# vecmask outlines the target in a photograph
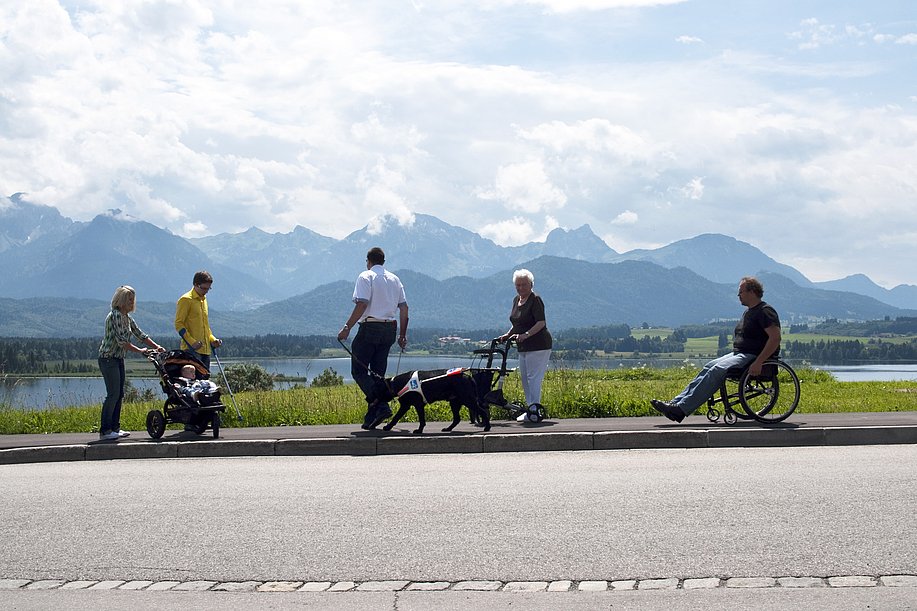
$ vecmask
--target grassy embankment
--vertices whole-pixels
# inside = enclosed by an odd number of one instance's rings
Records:
[[[607,417],[656,415],[648,403],[651,398],[668,398],[675,395],[696,373],[699,363],[687,363],[681,367],[658,370],[646,367],[596,370],[552,369],[546,375],[543,391],[543,401],[551,418]],[[364,404],[359,389],[353,384],[344,386],[236,393],[236,400],[245,420],[238,424],[228,395],[224,395],[224,403],[228,406],[223,426],[287,426],[362,422]],[[808,368],[798,368],[803,393],[797,414],[823,412],[917,411],[917,382],[837,382],[826,372]],[[71,432],[93,432],[99,429],[99,406],[41,410],[16,410],[0,406],[0,434]],[[145,430],[146,413],[152,409],[162,409],[162,400],[124,404],[121,427],[131,430]],[[448,404],[439,403],[427,409],[427,420],[448,420]],[[510,375],[504,390],[509,399],[522,397],[518,376]],[[491,413],[495,419],[505,417],[501,409],[494,408]],[[411,411],[406,419],[414,422],[417,416]]]

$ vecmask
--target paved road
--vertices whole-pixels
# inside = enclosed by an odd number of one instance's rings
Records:
[[[748,577],[917,575],[917,531],[914,526],[917,445],[887,446],[609,451],[349,457],[281,457],[83,462],[0,465],[0,541],[0,579],[235,581],[343,581],[402,580],[422,582],[474,580],[515,581],[598,581]],[[873,588],[859,600],[870,602],[917,599],[917,588]],[[0,600],[59,602],[74,594],[55,589],[47,600],[39,593],[4,592]],[[412,593],[403,592],[399,608],[411,608]],[[835,588],[824,588],[824,602],[837,596]],[[731,594],[704,593],[693,602]],[[678,589],[677,596],[691,596],[696,593]],[[462,600],[469,594],[449,591]]]

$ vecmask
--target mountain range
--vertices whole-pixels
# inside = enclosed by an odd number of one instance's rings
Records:
[[[620,323],[687,324],[737,316],[741,311],[734,292],[739,277],[756,273],[765,283],[766,299],[777,306],[785,321],[807,321],[827,318],[868,319],[914,315],[917,310],[917,285],[901,285],[888,291],[859,274],[828,282],[813,283],[797,270],[775,260],[748,243],[720,234],[703,234],[656,249],[618,253],[598,238],[587,224],[574,230],[554,229],[545,241],[505,248],[477,234],[418,213],[411,224],[401,225],[390,217],[338,240],[298,226],[288,233],[268,233],[254,227],[240,233],[186,239],[114,209],[85,222],[69,220],[52,207],[33,204],[18,193],[0,202],[0,335],[96,335],[114,287],[129,283],[138,290],[138,319],[146,331],[169,332],[176,297],[190,289],[193,272],[206,268],[215,276],[214,289],[208,296],[214,330],[227,336],[269,333],[329,333],[337,330],[348,313],[354,278],[363,268],[367,248],[378,244],[386,250],[387,266],[401,276],[408,293],[413,326],[462,329],[503,328],[512,296],[511,270],[525,266],[536,275],[536,290],[548,304],[551,327],[558,329]]]

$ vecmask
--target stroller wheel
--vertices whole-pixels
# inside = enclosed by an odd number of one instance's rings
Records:
[[[213,434],[213,438],[215,439],[219,437],[219,433],[221,421],[220,412],[214,411],[211,423],[211,426]]]
[[[159,439],[164,433],[166,425],[164,414],[159,410],[152,410],[147,414],[146,423],[146,428],[149,435],[152,439]]]

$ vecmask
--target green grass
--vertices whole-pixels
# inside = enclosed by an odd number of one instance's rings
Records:
[[[683,366],[664,369],[644,367],[603,370],[554,369],[547,373],[543,388],[543,402],[552,418],[622,417],[656,415],[648,403],[651,398],[669,398],[678,393],[697,372],[698,364],[686,362]],[[227,408],[222,426],[287,426],[360,423],[366,406],[358,387],[351,385],[321,388],[302,387],[284,390],[236,393],[235,398],[245,420],[238,422],[228,394],[223,396]],[[917,411],[917,382],[837,382],[828,372],[801,367],[798,372],[801,381],[802,397],[797,413],[832,412]],[[99,405],[45,410],[23,410],[0,406],[0,434],[79,432],[97,432],[99,424]],[[122,411],[122,429],[145,430],[145,417],[150,409],[162,409],[162,399],[154,402],[126,403]],[[437,403],[427,408],[427,420],[451,420],[451,414],[447,403]],[[522,394],[518,376],[510,375],[504,388],[507,399],[521,398]],[[495,419],[506,418],[502,410],[493,407],[492,415]],[[406,421],[417,421],[413,410],[406,417]]]

